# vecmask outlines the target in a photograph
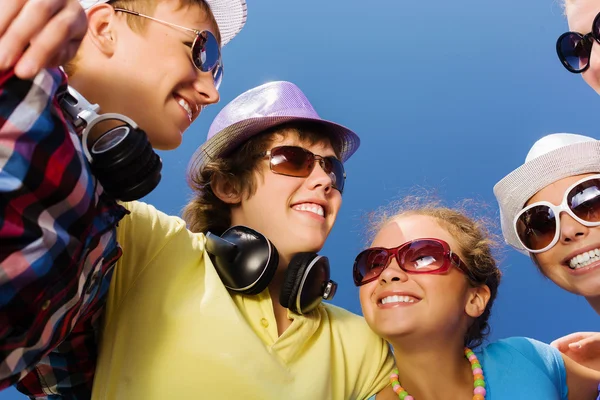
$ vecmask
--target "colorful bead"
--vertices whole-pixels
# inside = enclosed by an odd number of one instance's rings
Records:
[[[465,356],[471,364],[472,371],[474,376],[474,388],[472,400],[485,400],[486,390],[482,367],[474,352],[471,349],[465,348],[464,352]],[[399,382],[398,369],[396,368],[390,376],[390,381],[394,392],[398,395],[401,400],[414,400],[403,387],[402,388]]]

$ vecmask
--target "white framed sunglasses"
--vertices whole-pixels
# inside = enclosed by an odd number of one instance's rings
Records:
[[[560,214],[564,212],[581,224],[587,227],[593,227],[600,226],[600,173],[582,179],[576,182],[567,189],[560,205],[555,205],[547,201],[536,202],[524,208],[517,214],[513,222],[513,226],[520,242],[529,253],[541,253],[550,249],[558,242],[560,235]]]

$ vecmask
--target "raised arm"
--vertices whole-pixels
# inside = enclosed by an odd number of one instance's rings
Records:
[[[2,11],[0,15],[0,73],[14,67],[16,76],[25,79],[33,78],[42,69],[48,67],[56,67],[62,65],[74,57],[87,29],[87,21],[86,16],[78,0],[7,0],[2,2]]]

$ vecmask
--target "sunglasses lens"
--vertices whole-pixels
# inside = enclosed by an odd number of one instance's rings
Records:
[[[219,90],[223,77],[223,73],[224,73],[222,64],[219,61],[219,64],[213,70],[213,74],[214,84],[216,89]]]
[[[581,183],[572,189],[567,196],[567,201],[569,207],[577,217],[587,222],[594,223],[600,222],[600,179],[591,179]]]
[[[446,260],[444,254],[445,254],[445,250],[442,244],[436,241],[426,240],[419,240],[412,243],[401,252],[398,256],[400,264],[405,271],[422,272],[428,272],[440,269],[444,264]]]
[[[592,29],[593,34],[594,38],[600,38],[600,12],[595,18],[593,22]]]
[[[323,170],[329,175],[332,182],[333,187],[334,187],[341,192],[343,192],[345,181],[345,174],[343,165],[341,161],[334,157],[325,157],[321,163]]]
[[[592,46],[592,43],[588,40],[583,38],[579,33],[569,32],[560,36],[557,46],[558,53],[561,60],[567,67],[574,72],[581,72],[588,64]]]
[[[555,236],[557,226],[556,217],[553,210],[549,207],[544,205],[539,205],[528,209],[520,215],[516,223],[516,230],[519,237],[524,246],[530,250],[540,250],[546,247],[551,243]]]
[[[222,77],[222,66],[220,60],[220,48],[218,43],[213,34],[207,31],[202,31],[197,35],[192,48],[192,55],[194,64],[200,71],[205,72],[213,71],[213,77],[215,81],[215,86],[218,90],[218,85],[220,85]]]
[[[389,257],[387,250],[382,248],[373,248],[362,251],[356,258],[353,269],[353,276],[355,285],[359,286],[377,278],[387,266]]]
[[[271,151],[271,168],[273,172],[280,174],[297,177],[305,177],[309,176],[314,165],[314,159],[312,154],[299,147],[291,146],[274,147]]]
[[[292,146],[282,146],[271,149],[271,170],[276,173],[296,177],[308,177],[313,170],[315,162],[315,158],[314,154],[300,147]],[[344,187],[345,179],[344,167],[341,161],[334,157],[329,156],[319,159],[321,167],[329,176],[332,182],[333,187],[342,192]]]

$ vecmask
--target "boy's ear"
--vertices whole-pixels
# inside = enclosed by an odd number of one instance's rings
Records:
[[[116,13],[112,6],[105,4],[101,4],[91,8],[87,13],[88,23],[88,28],[87,35],[92,43],[94,44],[99,51],[109,57],[113,55],[116,45],[116,32],[114,28]]]
[[[239,204],[242,199],[242,194],[239,187],[230,180],[222,176],[213,175],[211,179],[211,187],[214,193],[219,199],[227,204],[234,205]]]

